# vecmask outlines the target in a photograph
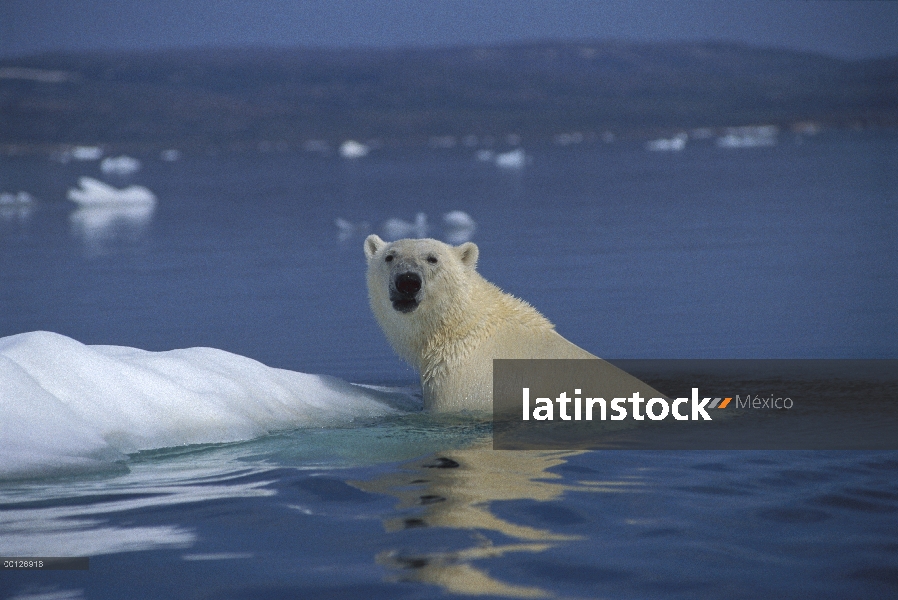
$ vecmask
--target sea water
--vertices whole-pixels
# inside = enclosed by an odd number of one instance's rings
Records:
[[[782,134],[774,147],[733,149],[691,142],[680,152],[650,152],[638,144],[528,148],[521,164],[507,169],[462,150],[376,151],[355,160],[301,153],[190,156],[171,162],[142,156],[143,169],[129,176],[104,176],[97,163],[54,163],[42,158],[8,158],[0,162],[0,192],[27,191],[33,202],[0,208],[0,478],[0,556],[90,556],[89,571],[0,571],[0,598],[565,597],[889,597],[898,594],[898,452],[492,451],[488,417],[421,413],[415,374],[391,352],[367,307],[362,241],[367,233],[409,232],[480,245],[479,270],[490,280],[541,309],[567,338],[606,358],[894,358],[898,353],[898,244],[898,137],[891,133],[829,133],[799,138]],[[159,200],[153,207],[78,208],[64,197],[83,175],[118,186],[145,185]]]

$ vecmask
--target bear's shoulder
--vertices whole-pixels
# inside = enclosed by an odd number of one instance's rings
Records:
[[[475,273],[477,282],[471,301],[473,312],[481,311],[498,324],[511,323],[537,330],[551,330],[555,327],[546,317],[530,304],[524,300],[502,290],[497,286]]]

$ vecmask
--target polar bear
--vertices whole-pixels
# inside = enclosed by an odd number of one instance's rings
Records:
[[[488,411],[492,409],[492,360],[501,358],[518,359],[598,359],[556,333],[552,323],[528,303],[502,291],[475,271],[480,250],[472,241],[455,247],[433,239],[403,239],[388,244],[377,235],[369,235],[364,242],[370,305],[377,320],[395,351],[420,372],[425,411]],[[605,361],[601,361],[610,376],[618,378],[618,383],[635,383],[659,396],[656,391]]]

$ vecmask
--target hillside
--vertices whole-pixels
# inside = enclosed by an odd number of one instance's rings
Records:
[[[513,132],[530,144],[550,140],[559,133],[578,131],[594,138],[609,130],[619,137],[652,135],[678,129],[770,123],[786,126],[812,120],[828,126],[895,126],[898,122],[898,58],[850,62],[818,55],[718,43],[649,45],[614,42],[582,42],[432,49],[376,50],[193,50],[123,54],[55,54],[0,60],[0,147],[24,151],[68,144],[96,144],[133,149],[170,147],[243,149],[269,142],[283,148],[297,148],[309,140],[377,139],[387,145],[422,145],[434,136],[490,136],[500,139]]]

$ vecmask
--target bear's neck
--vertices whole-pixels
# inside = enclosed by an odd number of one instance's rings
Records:
[[[433,384],[450,375],[454,368],[465,363],[484,344],[497,334],[501,327],[514,323],[524,324],[533,329],[553,329],[552,324],[529,304],[504,292],[479,276],[468,289],[464,299],[431,322],[422,323],[422,335],[416,338],[417,344],[407,356],[420,373],[422,385]]]

